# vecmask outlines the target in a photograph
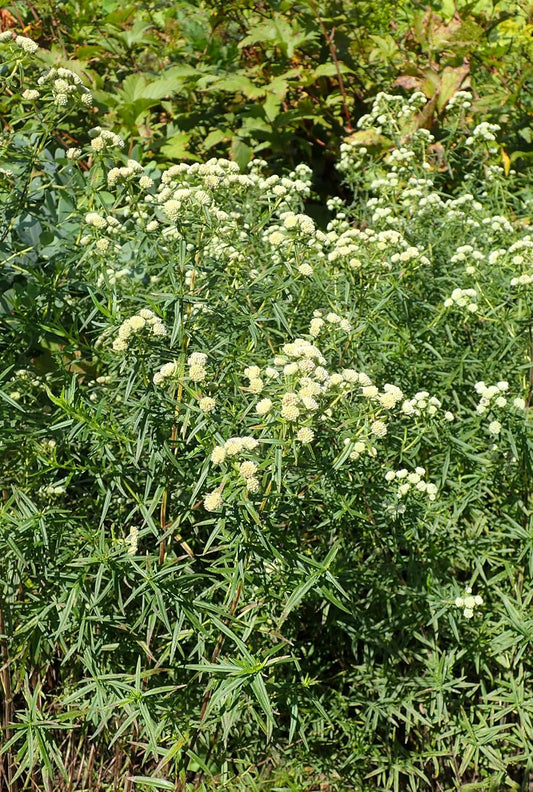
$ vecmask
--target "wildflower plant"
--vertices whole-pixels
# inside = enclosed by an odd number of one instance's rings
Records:
[[[244,173],[229,159],[173,164],[165,170],[126,156],[127,144],[110,130],[94,129],[86,149],[54,151],[49,130],[73,100],[88,108],[87,94],[76,79],[58,71],[37,83],[50,99],[37,144],[32,126],[40,113],[20,117],[3,141],[2,164],[20,189],[15,203],[6,203],[3,255],[2,491],[0,534],[5,774],[9,784],[39,778],[49,786],[71,773],[76,744],[97,745],[98,760],[84,764],[88,779],[116,755],[115,779],[143,778],[164,788],[228,784],[248,761],[304,752],[313,772],[322,773],[324,752],[337,758],[333,781],[379,788],[411,789],[443,778],[450,787],[481,779],[494,785],[525,777],[523,759],[530,746],[529,704],[515,689],[531,680],[531,586],[531,289],[512,281],[529,273],[531,240],[513,188],[515,174],[498,171],[497,129],[481,125],[469,130],[467,99],[451,109],[442,144],[453,176],[443,176],[434,139],[415,123],[425,100],[381,95],[361,127],[389,140],[383,149],[346,142],[339,165],[354,200],[331,199],[329,224],[323,229],[305,213],[313,175],[305,165],[279,177],[256,159]],[[3,72],[20,93],[36,90],[21,77],[32,48],[2,34]],[[456,182],[452,169],[466,151],[470,178]]]

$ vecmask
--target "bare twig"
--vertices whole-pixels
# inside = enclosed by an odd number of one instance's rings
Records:
[[[190,754],[194,749],[198,740],[207,711],[212,692],[212,689],[208,687],[205,691],[200,712],[199,722],[191,740],[189,748],[189,754],[186,760],[182,780],[178,779],[176,783],[176,792],[185,792],[187,771],[188,765],[190,761]],[[228,627],[235,612],[241,595],[242,587],[239,581],[235,595],[230,607],[229,613],[224,622]],[[224,644],[225,636],[221,631],[218,637],[216,645],[211,658],[211,664],[215,664]]]
[[[1,677],[4,697],[3,716],[3,722],[2,727],[6,743],[12,736],[11,724],[13,719],[13,710],[10,675],[9,664],[9,657],[5,627],[4,611],[0,607],[0,634],[2,637],[0,640],[2,664],[1,673]],[[13,754],[11,748],[7,752],[6,760],[7,766],[7,784],[8,792],[17,792],[18,786],[17,782],[13,780],[14,770]]]
[[[321,28],[328,45],[333,62],[335,66],[339,88],[343,101],[343,110],[346,122],[346,130],[349,134],[354,130],[352,126],[347,94],[346,92],[334,41],[335,27],[329,33],[319,13],[315,0],[309,0],[309,3],[314,13]]]

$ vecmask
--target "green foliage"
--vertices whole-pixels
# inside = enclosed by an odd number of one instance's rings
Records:
[[[531,772],[531,576],[533,572],[531,458],[533,240],[529,232],[530,187],[499,140],[500,128],[477,117],[478,100],[448,71],[431,99],[419,91],[404,97],[381,93],[340,147],[338,169],[353,200],[329,199],[322,229],[305,212],[313,174],[304,163],[278,177],[257,157],[240,170],[254,149],[251,137],[233,140],[233,157],[159,166],[141,146],[117,134],[149,117],[168,89],[167,76],[123,75],[113,112],[118,133],[95,126],[90,95],[79,80],[79,63],[41,74],[43,58],[30,40],[0,34],[6,125],[0,146],[1,280],[0,612],[3,781],[8,789],[279,789],[525,789]],[[315,39],[279,6],[270,38],[262,27],[261,44],[278,65]],[[206,67],[200,84],[255,101],[276,93],[244,74],[215,74]],[[136,59],[152,33],[139,23],[118,38]],[[165,145],[180,158],[188,143],[175,128]],[[105,9],[127,20],[128,12],[111,3]],[[84,135],[67,137],[71,118]],[[438,139],[425,127],[439,117]]]
[[[194,161],[214,155],[231,157],[243,167],[260,152],[278,167],[305,161],[329,184],[340,138],[351,131],[373,95],[394,83],[408,90],[419,89],[435,102],[428,107],[426,125],[437,124],[451,95],[461,87],[472,86],[476,97],[475,112],[480,117],[505,123],[507,148],[516,156],[531,157],[530,94],[525,88],[531,78],[531,8],[528,0],[509,3],[433,2],[430,10],[408,0],[375,4],[364,0],[306,0],[302,3],[270,2],[152,2],[131,5],[91,2],[54,4],[53,12],[48,3],[14,3],[11,7],[17,18],[25,21],[27,32],[46,47],[39,56],[46,65],[61,65],[74,46],[76,71],[89,79],[95,99],[94,123],[113,127],[134,145],[142,142],[146,157],[168,162],[176,158]],[[87,142],[84,127],[71,125],[68,132],[79,143]]]

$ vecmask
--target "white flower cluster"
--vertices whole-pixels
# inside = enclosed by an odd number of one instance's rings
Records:
[[[485,258],[484,254],[478,250],[475,250],[473,246],[469,244],[457,247],[454,255],[450,259],[450,263],[465,263],[465,270],[467,274],[472,275],[476,274],[476,267],[473,262],[478,263],[484,260]]]
[[[235,436],[226,440],[223,446],[218,445],[214,447],[210,457],[211,461],[214,465],[219,465],[223,463],[227,456],[235,457],[246,451],[253,451],[258,447],[259,443],[257,439],[250,436]]]
[[[513,277],[510,282],[511,286],[515,287],[518,286],[528,286],[533,283],[533,272],[530,274],[524,273],[517,277]]]
[[[120,222],[114,217],[110,215],[103,216],[97,212],[90,212],[85,215],[85,220],[86,224],[95,228],[98,230],[115,233],[119,230]],[[84,244],[84,239],[83,237],[80,244]],[[90,236],[85,243],[85,244],[90,240]]]
[[[177,372],[177,365],[174,361],[163,364],[153,376],[153,382],[156,386],[162,384],[165,380],[170,378],[174,376]]]
[[[13,36],[12,30],[7,30],[0,33],[0,43],[10,43],[21,49],[28,54],[34,54],[39,48],[38,44],[33,40],[31,38],[19,35]]]
[[[260,393],[263,389],[264,382],[261,378],[261,370],[257,365],[247,367],[244,371],[244,376],[248,379],[249,383],[248,388],[249,392],[256,394]]]
[[[475,390],[481,396],[476,408],[477,415],[483,415],[489,411],[493,412],[498,409],[503,409],[509,406],[509,397],[506,395],[510,384],[506,381],[501,381],[494,385],[487,386],[483,381],[475,383]],[[496,438],[501,432],[503,426],[499,420],[493,419],[488,426],[488,432]],[[516,397],[512,400],[511,404],[515,409],[521,411],[526,408],[526,401],[521,397]]]
[[[470,288],[465,289],[455,288],[450,297],[444,300],[444,307],[449,308],[454,306],[461,307],[465,307],[471,313],[475,313],[478,311],[477,294],[476,289]]]
[[[150,309],[141,309],[139,313],[125,320],[118,329],[117,338],[113,341],[112,346],[113,350],[117,352],[122,352],[127,350],[129,345],[128,342],[132,336],[148,329],[152,336],[163,337],[167,335],[167,331],[160,318],[155,315]]]
[[[238,475],[244,480],[247,491],[253,494],[259,491],[260,483],[257,474],[258,466],[255,461],[247,459],[240,461],[239,457],[244,453],[253,451],[259,446],[259,440],[250,436],[235,436],[225,441],[224,445],[218,445],[213,448],[210,457],[211,463],[216,466],[221,465],[229,458],[236,462]],[[207,511],[214,511],[222,505],[221,489],[219,488],[204,497],[204,506]]]
[[[279,218],[281,222],[268,227],[263,233],[263,242],[271,247],[272,255],[272,262],[277,263],[285,262],[289,266],[294,266],[300,274],[310,277],[313,273],[313,267],[307,258],[316,261],[324,258],[323,248],[326,237],[323,232],[316,228],[313,220],[307,215],[290,211],[280,212]]]
[[[472,590],[470,586],[465,589],[465,596],[460,596],[456,597],[454,602],[455,606],[463,610],[463,616],[468,619],[473,617],[475,608],[482,605],[484,601],[481,595],[472,595]]]
[[[375,271],[376,266],[389,271],[395,264],[405,264],[412,261],[425,265],[430,264],[429,260],[418,247],[411,245],[398,230],[388,228],[384,230],[377,231],[370,227],[363,230],[350,227],[340,233],[331,229],[326,236],[326,241],[330,248],[327,258],[330,263],[338,262],[352,269],[360,269],[366,263],[370,271]],[[388,223],[388,217],[394,222],[397,221],[388,207],[373,213],[373,220],[374,224],[384,219]],[[369,199],[370,208],[377,206],[376,199]]]
[[[349,333],[353,330],[350,321],[334,312],[328,312],[325,316],[323,311],[315,310],[309,327],[309,334],[314,338],[318,337],[323,328],[329,326],[329,330],[334,329],[330,326],[336,326],[345,333]]]
[[[424,414],[430,416],[435,416],[442,405],[441,401],[436,396],[430,396],[429,392],[425,391],[419,391],[411,399],[407,399],[402,402],[401,411],[404,415],[411,416],[419,416]],[[454,420],[454,415],[447,410],[444,414],[444,418],[450,422]]]
[[[118,183],[121,183],[132,179],[133,177],[138,176],[144,172],[143,166],[135,160],[129,159],[126,166],[112,168],[108,171],[107,178],[108,185],[113,186]]]
[[[218,510],[222,506],[223,502],[222,496],[220,487],[204,496],[204,500],[203,502],[205,510],[209,512],[213,512]]]
[[[460,90],[455,93],[448,102],[447,107],[449,111],[456,108],[461,109],[468,110],[472,105],[472,94],[469,92]]]
[[[497,141],[495,133],[497,133],[502,129],[499,125],[486,122],[482,122],[474,128],[471,136],[468,137],[465,142],[467,146],[471,145],[478,141],[491,142]]]
[[[475,384],[475,391],[480,395],[480,399],[475,411],[480,415],[495,407],[506,407],[508,400],[503,394],[509,390],[509,383],[506,381],[499,381],[496,385],[488,386],[481,380]]]
[[[421,467],[416,467],[414,471],[410,472],[404,468],[397,470],[390,470],[385,475],[386,482],[398,484],[397,497],[400,499],[412,491],[421,493],[425,493],[430,501],[435,501],[438,489],[434,483],[426,481],[424,477],[426,473],[425,468]]]
[[[208,396],[204,396],[199,399],[198,404],[201,411],[205,413],[209,413],[213,412],[216,408],[216,402],[213,398]]]
[[[533,281],[531,268],[533,268],[533,240],[531,234],[526,234],[506,248],[498,248],[492,249],[488,256],[488,262],[493,267],[498,265],[503,266],[530,270],[530,272],[524,272],[520,275],[512,278],[510,282],[511,286],[529,285]],[[507,234],[514,230],[508,221],[504,218],[500,216],[494,216],[489,218],[490,223],[494,225],[493,229],[498,235],[501,233]]]
[[[108,130],[105,130],[98,126],[89,130],[89,135],[91,139],[91,148],[94,153],[99,153],[109,150],[107,149],[117,148],[122,149],[124,146],[124,142],[120,136]]]
[[[47,86],[51,88],[54,103],[59,106],[66,106],[71,98],[79,98],[82,103],[88,107],[92,106],[93,100],[91,92],[83,84],[82,80],[76,73],[69,69],[62,67],[51,68],[40,77],[37,82],[40,87]]]
[[[31,101],[33,102],[37,100],[41,95],[39,91],[35,89],[25,89],[22,94],[22,98],[27,101]]]
[[[379,92],[376,96],[369,114],[362,116],[359,120],[357,126],[361,129],[375,128],[379,131],[394,133],[398,131],[398,120],[411,118],[427,101],[426,95],[419,91],[415,91],[407,100],[399,95],[392,95],[385,92]]]
[[[373,447],[369,442],[359,438],[345,438],[343,442],[345,446],[350,446],[349,458],[353,461],[359,460],[362,454],[366,454],[371,457],[377,456],[377,448]]]
[[[376,135],[384,135],[398,137],[402,128],[426,103],[427,99],[422,92],[416,91],[407,99],[399,95],[392,95],[381,91],[376,95],[370,112],[359,119],[357,126],[361,129],[372,129]],[[340,158],[337,167],[340,172],[348,172],[357,168],[368,150],[366,145],[356,138],[354,139],[346,138],[340,146]],[[404,148],[402,153],[407,153],[408,149]]]
[[[189,355],[187,362],[189,379],[193,382],[200,382],[206,379],[207,374],[205,366],[207,359],[207,354],[196,352]]]
[[[294,200],[306,197],[310,194],[310,170],[306,165],[299,166],[287,177],[271,176],[264,178],[261,173],[266,164],[260,160],[252,161],[249,174],[240,174],[238,165],[228,160],[212,158],[205,163],[181,163],[170,168],[162,174],[161,184],[158,190],[157,203],[165,208],[165,213],[173,223],[178,217],[184,201],[192,201],[199,206],[210,206],[219,220],[231,218],[233,212],[234,196],[240,192],[244,194],[252,192],[259,202],[273,202],[280,208]],[[215,194],[217,203],[213,203]],[[222,207],[227,205],[227,211]]]
[[[499,234],[512,234],[514,230],[512,225],[506,217],[502,215],[494,215],[482,219],[482,225],[490,227],[491,230]]]

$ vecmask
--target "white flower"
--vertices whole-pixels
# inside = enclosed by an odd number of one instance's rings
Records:
[[[202,365],[190,365],[189,372],[189,378],[194,382],[200,382],[206,379],[207,374],[205,369]]]
[[[281,244],[285,240],[285,236],[282,232],[278,231],[272,232],[268,238],[269,243],[273,246],[277,246]]]
[[[38,44],[30,38],[18,35],[15,39],[15,44],[22,48],[26,53],[32,54],[36,52],[39,48]]]
[[[228,439],[225,443],[224,447],[227,454],[231,456],[234,456],[240,453],[243,447],[242,439],[238,437],[234,437]]]
[[[26,100],[27,101],[33,101],[39,98],[40,94],[41,93],[37,90],[33,89],[26,89],[22,94],[22,98]]]
[[[257,403],[256,407],[256,411],[258,415],[266,415],[271,409],[273,404],[270,398],[264,398]]]
[[[258,440],[250,436],[245,436],[237,439],[241,440],[240,441],[243,449],[250,451],[254,450],[259,444]]]
[[[305,444],[313,442],[314,437],[314,433],[312,429],[307,427],[303,427],[297,431],[297,439],[301,442]]]
[[[289,421],[296,421],[300,415],[300,410],[295,405],[287,404],[282,406],[281,413],[281,417],[282,417]]]
[[[250,378],[249,389],[250,392],[256,394],[260,393],[263,389],[263,380],[258,377]]]
[[[291,376],[297,373],[299,369],[297,364],[296,362],[292,362],[285,365],[283,369],[283,373],[287,376]]]
[[[282,401],[282,405],[285,406],[298,405],[300,398],[296,393],[288,392],[283,395]]]
[[[257,493],[260,487],[260,481],[255,477],[250,477],[246,479],[246,489],[251,493]]]
[[[250,478],[255,477],[257,470],[257,464],[253,462],[248,460],[241,463],[239,467],[239,472],[242,477],[246,478]]]
[[[494,435],[498,435],[501,432],[502,426],[500,422],[496,420],[494,420],[489,424],[488,429],[490,433]]]
[[[67,159],[72,160],[78,160],[82,155],[82,150],[81,148],[73,147],[69,147],[66,151],[66,155]]]
[[[305,262],[298,266],[298,269],[299,273],[307,277],[309,277],[314,274],[313,273],[313,269],[309,263]]]
[[[117,338],[113,341],[112,346],[113,350],[117,352],[121,352],[127,350],[128,346],[127,341],[122,338],[118,337],[120,338]]]
[[[109,249],[110,244],[111,244],[109,239],[104,237],[99,239],[96,242],[96,248],[99,252],[104,253]]]
[[[320,331],[324,324],[324,320],[319,317],[316,317],[311,320],[309,332],[313,337],[317,337],[319,335]]]
[[[393,393],[384,393],[379,396],[379,401],[382,406],[386,409],[390,409],[395,407],[397,403],[398,399]]]
[[[130,318],[129,323],[132,329],[135,331],[142,329],[146,324],[146,320],[142,316],[138,315],[134,315],[134,316]]]
[[[129,555],[136,555],[138,548],[138,536],[139,532],[137,526],[132,526],[128,535],[124,541],[127,547],[127,551]]]
[[[372,434],[381,438],[387,435],[387,429],[386,425],[383,421],[377,420],[371,424],[370,430]]]
[[[95,227],[99,229],[103,229],[107,227],[107,223],[106,219],[102,217],[102,216],[95,212],[91,212],[85,215],[85,221],[86,223]]]
[[[223,447],[218,445],[212,450],[210,458],[211,462],[216,465],[220,464],[225,461],[226,455],[226,449]]]
[[[203,353],[196,352],[188,356],[187,362],[188,366],[195,366],[193,365],[205,366],[207,359],[207,354]]]
[[[177,367],[175,362],[168,362],[170,363],[163,364],[160,369],[161,374],[166,378],[171,376],[175,374]]]
[[[216,510],[221,507],[222,503],[222,498],[221,494],[219,490],[215,490],[204,497],[204,507],[207,511],[211,512]]]
[[[151,331],[153,335],[162,337],[167,335],[167,331],[165,327],[161,321],[157,321],[152,324]]]
[[[216,407],[216,403],[214,399],[210,397],[206,396],[199,400],[199,406],[202,411],[208,413],[212,412]]]
[[[343,380],[347,383],[357,383],[359,378],[358,372],[353,369],[343,369],[342,374]]]

